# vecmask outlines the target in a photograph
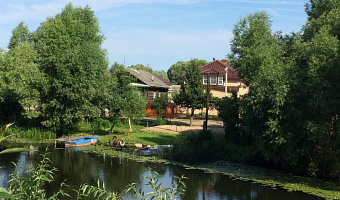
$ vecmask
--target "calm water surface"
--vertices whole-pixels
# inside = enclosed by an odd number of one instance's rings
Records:
[[[219,173],[208,174],[198,170],[187,170],[183,167],[165,164],[149,163],[142,163],[131,160],[119,158],[113,158],[106,156],[80,151],[48,148],[48,156],[59,170],[55,175],[55,181],[47,186],[46,190],[50,193],[56,192],[59,187],[60,183],[66,179],[66,183],[73,188],[78,188],[83,183],[87,183],[92,185],[96,185],[98,179],[105,182],[107,189],[117,191],[122,191],[129,183],[136,183],[138,188],[142,188],[147,192],[152,190],[146,185],[147,180],[143,180],[145,176],[149,175],[149,169],[157,172],[161,175],[160,180],[164,187],[170,187],[173,177],[184,175],[189,178],[186,182],[187,188],[185,195],[177,197],[177,199],[188,200],[204,199],[209,200],[271,200],[291,200],[298,199],[307,200],[322,199],[299,192],[288,192],[279,188],[275,189],[250,182],[233,180]],[[37,147],[31,146],[33,148],[39,149],[39,152],[25,152],[0,155],[0,185],[6,187],[9,179],[14,170],[14,166],[11,162],[15,163],[20,168],[19,173],[24,175],[29,165],[34,165],[42,159],[41,153],[45,151],[46,147],[41,146]],[[125,194],[123,199],[131,199],[131,194]],[[5,148],[1,145],[0,149]],[[70,189],[69,193],[73,194]]]

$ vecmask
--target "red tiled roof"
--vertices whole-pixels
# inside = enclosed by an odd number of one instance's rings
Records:
[[[225,69],[228,68],[228,79],[235,80],[239,80],[238,73],[234,68],[230,66],[219,61],[215,60],[215,61],[209,63],[203,66],[202,65],[201,72],[202,74],[207,75],[207,74],[212,75],[225,75]]]

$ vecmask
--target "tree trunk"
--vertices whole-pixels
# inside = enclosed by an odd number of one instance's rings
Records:
[[[192,126],[194,115],[194,108],[191,108],[191,112],[190,121],[190,128]]]
[[[130,134],[132,131],[131,121],[130,117],[128,117],[129,129]]]

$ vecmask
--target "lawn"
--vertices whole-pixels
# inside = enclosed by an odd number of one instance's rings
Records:
[[[100,135],[99,138],[98,143],[101,144],[107,144],[110,139],[112,139],[113,136],[117,136],[119,138],[124,138],[127,145],[133,145],[136,143],[141,143],[144,145],[163,145],[174,144],[177,140],[178,138],[183,137],[179,134],[170,134],[166,133],[154,132],[142,131],[141,128],[143,127],[136,128],[135,126],[135,130],[131,133],[129,133],[121,129],[120,130],[116,130],[111,134]]]

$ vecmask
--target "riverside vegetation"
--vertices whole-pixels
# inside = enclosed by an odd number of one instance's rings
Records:
[[[100,120],[95,120],[96,123],[86,122],[79,124],[78,131],[74,127],[75,132],[69,134],[76,135],[81,130],[91,132],[101,133],[97,145],[91,146],[92,151],[99,154],[116,157],[122,157],[143,162],[152,162],[169,163],[183,166],[189,169],[198,169],[206,171],[207,173],[218,172],[222,173],[236,179],[245,180],[249,180],[273,187],[281,187],[291,191],[302,191],[317,196],[323,197],[329,199],[335,199],[340,198],[340,184],[335,181],[318,180],[318,179],[300,176],[288,175],[274,170],[251,166],[249,159],[252,157],[255,147],[235,145],[224,138],[224,136],[216,136],[209,132],[202,132],[196,135],[184,135],[140,131],[146,126],[146,122],[140,121],[133,122],[135,131],[130,133],[127,119],[122,119],[117,122],[117,126],[113,130],[113,134],[119,137],[124,137],[127,143],[141,143],[147,145],[172,144],[174,147],[173,151],[165,152],[157,156],[149,157],[144,157],[132,155],[133,150],[124,148],[122,151],[117,151],[108,146],[108,140],[112,138],[112,134],[108,134],[109,126],[98,126],[98,121],[105,121],[105,118]],[[8,140],[17,142],[19,141],[28,142],[40,142],[36,140],[21,138],[14,138]],[[234,162],[244,163],[246,164],[238,164]],[[99,188],[98,184],[95,188]]]

